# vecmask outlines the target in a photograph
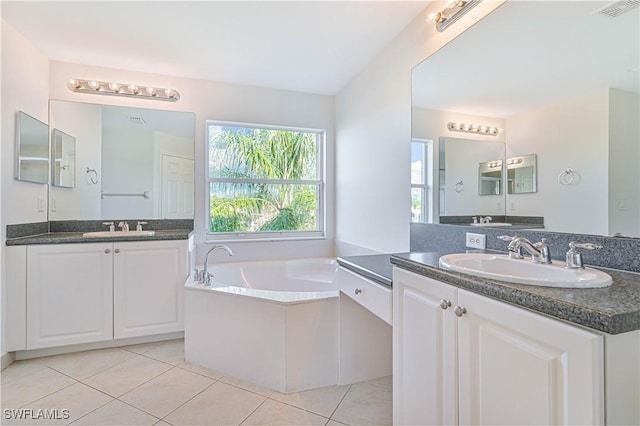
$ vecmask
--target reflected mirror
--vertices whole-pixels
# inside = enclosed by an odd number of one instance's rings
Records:
[[[52,185],[62,187],[73,188],[75,185],[75,138],[57,129],[53,129],[52,152],[51,158],[52,162]]]
[[[532,193],[537,192],[536,177],[536,154],[530,154],[524,156],[507,158],[506,162],[507,166],[507,193],[511,194]]]
[[[36,183],[47,183],[49,174],[49,129],[48,125],[18,110],[16,118],[16,140],[14,177],[18,180]]]
[[[640,7],[632,8],[614,17],[600,11],[611,2],[591,1],[508,1],[414,68],[412,74],[412,137],[433,139],[433,134],[446,137],[454,135],[445,127],[448,121],[483,124],[504,129],[495,138],[506,142],[506,159],[529,153],[536,153],[536,168],[514,173],[520,180],[520,189],[506,190],[505,215],[513,216],[544,217],[545,230],[582,234],[640,236],[640,73]],[[570,170],[581,179],[561,179],[566,170]],[[497,158],[476,158],[475,164]],[[439,176],[434,166],[435,188]],[[468,208],[476,214],[480,208]]]
[[[478,182],[479,180],[478,191],[479,195],[502,195],[502,182],[503,178],[502,174],[503,168],[503,161],[501,160],[496,160],[478,163]]]
[[[194,144],[195,118],[193,113],[110,106],[51,100],[50,105],[50,122],[52,127],[58,128],[75,137],[75,168],[77,172],[75,188],[70,189],[51,186],[49,220],[193,219],[194,197]]]

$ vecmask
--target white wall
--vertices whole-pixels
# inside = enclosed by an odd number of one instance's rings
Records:
[[[609,95],[607,89],[566,100],[506,119],[507,157],[536,153],[538,192],[533,194],[508,194],[507,199],[507,215],[544,216],[546,230],[561,232],[608,235],[608,204],[607,199],[608,183]],[[560,185],[557,176],[569,167],[580,174],[582,180],[574,185]]]
[[[194,112],[196,120],[195,139],[196,187],[196,198],[195,234],[200,261],[205,253],[206,217],[205,181],[206,175],[205,120],[232,121],[320,129],[326,130],[326,187],[327,199],[326,240],[317,240],[278,242],[256,242],[245,241],[229,243],[236,254],[234,261],[269,258],[329,256],[334,254],[335,216],[334,193],[335,189],[334,172],[334,97],[191,79],[179,77],[87,66],[53,61],[50,74],[50,99],[111,105],[126,106],[178,111]],[[72,78],[88,78],[106,81],[175,88],[181,93],[181,99],[176,103],[74,93],[67,88],[67,81]]]
[[[450,41],[478,20],[498,7],[503,1],[482,2],[441,34],[436,32],[434,24],[424,22],[428,12],[443,9],[443,2],[435,1],[417,17],[369,64],[336,96],[336,177],[337,233],[336,250],[339,255],[379,252],[399,252],[409,250],[410,195],[411,97],[411,68]]]
[[[1,197],[0,208],[0,274],[2,292],[0,317],[2,321],[0,327],[2,334],[0,352],[3,356],[6,352],[5,334],[4,329],[6,323],[3,317],[5,311],[6,263],[6,254],[4,244],[6,237],[6,224],[47,221],[47,211],[38,211],[38,199],[47,200],[47,185],[22,182],[13,179],[14,169],[15,120],[16,111],[20,110],[46,123],[48,119],[47,115],[49,92],[48,88],[49,62],[47,58],[9,25],[2,21],[1,26],[1,57],[2,61],[1,84],[1,116],[0,175]]]
[[[609,236],[618,233],[630,236],[640,236],[640,171],[638,167],[640,163],[640,124],[638,119],[640,115],[640,96],[619,90],[611,89],[609,95]]]

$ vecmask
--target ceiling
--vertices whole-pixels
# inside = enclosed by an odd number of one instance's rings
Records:
[[[118,2],[114,1],[32,2],[2,0],[1,5],[2,18],[24,36],[51,60],[105,67],[320,94],[335,95],[428,5],[429,1],[236,1],[166,1]]]
[[[420,107],[490,117],[504,118],[567,98],[606,88],[613,88],[640,94],[640,74],[637,69],[640,64],[640,6],[615,18],[593,12],[613,3],[610,1],[509,1],[413,69],[412,104]],[[629,71],[636,66],[636,72]]]

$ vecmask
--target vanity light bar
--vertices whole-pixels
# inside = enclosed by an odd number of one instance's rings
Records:
[[[475,124],[471,124],[456,122],[448,122],[447,127],[450,131],[454,131],[487,135],[492,136],[497,136],[500,132],[502,130],[492,126],[488,126]]]
[[[178,91],[174,89],[162,88],[147,86],[99,81],[95,80],[71,79],[67,85],[70,90],[74,92],[118,96],[132,97],[144,99],[148,99],[175,102],[180,99],[180,95]]]

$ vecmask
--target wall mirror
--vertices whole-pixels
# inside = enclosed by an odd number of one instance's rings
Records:
[[[529,153],[536,153],[535,169],[520,173],[522,190],[506,190],[505,214],[511,216],[543,216],[546,229],[550,231],[613,236],[619,234],[640,238],[640,72],[640,7],[613,17],[599,11],[611,2],[531,2],[508,1],[414,68],[412,74],[412,137],[435,140],[440,136],[478,139],[477,135],[454,133],[445,127],[448,121],[483,124],[501,128],[499,135],[482,139],[503,140],[506,144],[506,159]],[[581,178],[569,181],[558,178],[567,170],[572,170]],[[440,178],[434,165],[434,181]],[[491,159],[477,158],[475,164]],[[439,199],[432,203],[436,212]]]
[[[18,111],[16,117],[16,139],[14,177],[18,180],[36,183],[48,183],[49,171],[49,128],[47,124],[32,117],[22,111]]]
[[[52,165],[52,185],[62,187],[73,188],[75,185],[75,137],[74,137],[54,128],[52,138],[52,153],[51,157]]]
[[[194,197],[194,151],[195,117],[193,113],[111,106],[51,100],[49,115],[51,126],[64,131],[75,138],[75,156],[76,184],[71,190],[54,186],[50,189],[49,220],[189,219],[193,219]]]
[[[444,137],[439,139],[439,169],[440,180],[439,184],[440,214],[443,223],[450,221],[450,217],[461,216],[470,216],[464,223],[470,223],[470,217],[478,215],[486,216],[504,214],[504,195],[502,189],[503,170],[502,163],[505,153],[505,143],[499,142]]]
[[[513,194],[532,193],[537,192],[536,175],[536,154],[529,154],[523,156],[506,158],[507,172],[507,194]]]

